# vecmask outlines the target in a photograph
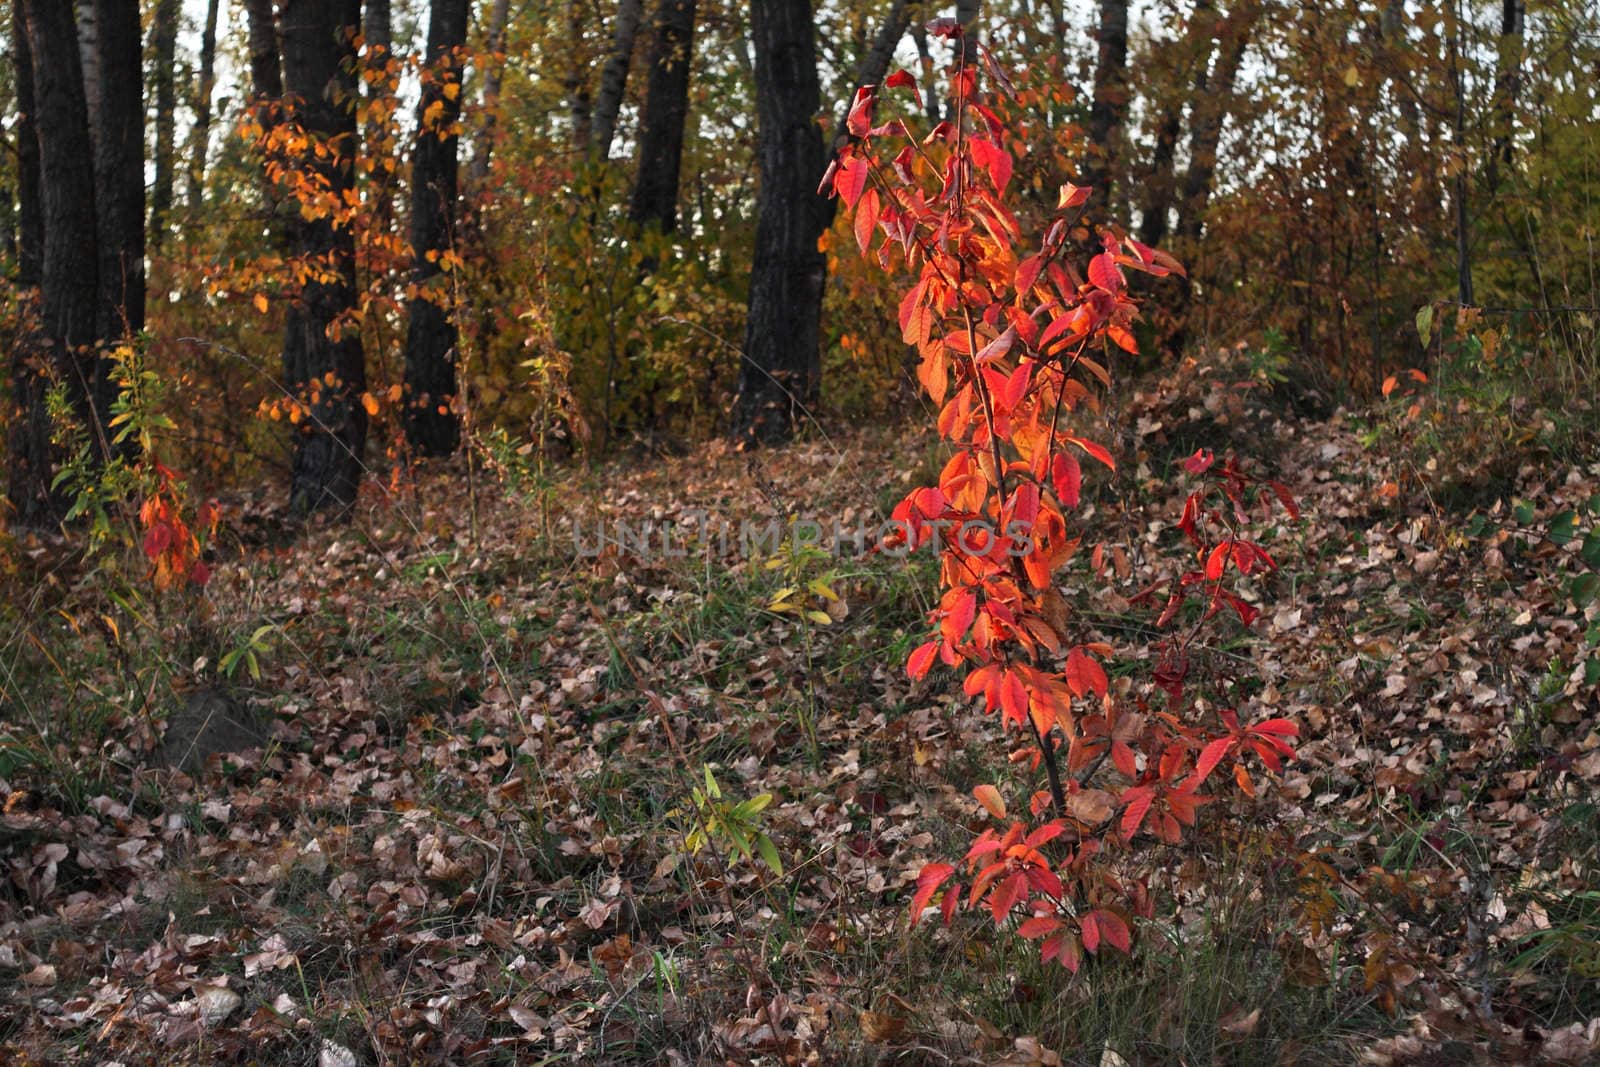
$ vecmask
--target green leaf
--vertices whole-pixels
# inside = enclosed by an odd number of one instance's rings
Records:
[[[1564,545],[1574,539],[1577,517],[1575,512],[1568,510],[1558,515],[1552,520],[1548,536],[1549,540],[1558,545]]]
[[[1529,525],[1533,522],[1535,513],[1533,506],[1529,503],[1525,501],[1519,501],[1514,505],[1513,512],[1519,524],[1525,525]]]
[[[1600,657],[1591,657],[1585,664],[1585,682],[1587,685],[1594,686],[1600,685]]]
[[[762,859],[777,876],[782,877],[784,872],[780,856],[772,840],[765,833],[761,833],[756,836],[756,847]]]
[[[1430,345],[1434,314],[1434,308],[1431,303],[1418,310],[1415,320],[1416,327],[1423,346],[1425,349]]]
[[[1586,534],[1580,550],[1580,557],[1590,567],[1600,569],[1600,527],[1596,527]]]
[[[1600,596],[1600,574],[1590,572],[1579,575],[1572,580],[1570,587],[1571,598],[1579,608],[1585,608]]]

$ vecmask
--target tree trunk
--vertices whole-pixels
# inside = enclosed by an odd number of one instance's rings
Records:
[[[448,307],[451,298],[445,288],[430,284],[444,272],[438,259],[453,247],[458,183],[457,136],[454,130],[460,114],[461,48],[466,40],[470,0],[432,0],[428,38],[427,66],[418,111],[418,131],[413,160],[411,242],[415,258],[411,280],[424,295],[410,301],[405,360],[406,407],[404,421],[407,440],[415,451],[429,456],[445,456],[455,451],[461,435],[458,420],[450,405],[456,393],[456,358],[457,330]],[[444,92],[449,83],[459,87],[455,93]]]
[[[208,159],[212,101],[215,78],[216,31],[218,16],[219,0],[209,0],[201,44],[201,63],[200,78],[195,107],[196,112],[192,135],[187,203],[187,210],[192,214],[203,205],[205,171]]]
[[[98,112],[101,101],[97,20],[98,10],[93,0],[81,0],[71,5],[76,15],[77,44],[84,84],[84,92],[87,112],[91,118],[91,141],[95,133],[92,124],[94,115]]]
[[[667,233],[676,229],[680,164],[687,120],[696,0],[661,0],[655,22],[650,61],[650,73],[639,138],[638,169],[630,203],[630,220],[640,228],[652,225]]]
[[[608,158],[625,92],[637,32],[642,16],[642,0],[620,0],[615,18],[612,47],[601,73],[599,91],[594,104],[590,148],[593,158],[604,161]]]
[[[360,332],[350,322],[335,331],[336,320],[352,311],[355,304],[354,238],[350,228],[323,216],[307,219],[296,213],[290,221],[291,248],[301,258],[326,265],[324,276],[307,281],[287,313],[283,354],[286,389],[308,408],[308,416],[298,423],[290,495],[291,511],[303,515],[325,507],[345,508],[354,502],[360,479],[368,418],[361,401],[366,385]],[[298,123],[312,144],[330,148],[326,158],[306,163],[337,198],[353,188],[353,148],[357,133],[352,103],[355,93],[353,36],[359,27],[360,0],[281,0],[279,7],[283,49],[283,78],[288,97],[285,120]]]
[[[568,0],[567,10],[569,33],[567,68],[565,83],[570,120],[570,136],[573,149],[581,156],[587,155],[592,123],[592,102],[587,79],[588,59],[584,45],[585,29],[584,0]]]
[[[391,0],[366,0],[363,27],[363,35],[365,46],[375,52],[379,49],[392,54],[393,46],[392,19],[392,7]]]
[[[940,100],[936,78],[936,67],[929,45],[925,25],[920,17],[913,20],[909,29],[918,57],[924,113],[931,128],[942,119]]]
[[[101,394],[95,356],[99,299],[95,190],[87,108],[74,19],[70,5],[51,0],[27,0],[24,4],[28,26],[40,167],[44,237],[41,277],[41,326],[55,369],[67,385],[74,407],[103,457],[106,453],[102,413],[95,409],[95,398]]]
[[[738,384],[738,432],[748,441],[774,441],[788,437],[819,390],[819,319],[826,263],[816,244],[832,215],[832,205],[815,191],[824,166],[823,138],[815,120],[820,104],[814,37],[814,14],[810,0],[754,0],[751,9],[756,55],[756,87],[759,123],[758,156],[760,184],[757,227],[744,350]]]
[[[1191,118],[1190,159],[1184,178],[1178,210],[1177,236],[1184,241],[1187,253],[1192,254],[1198,246],[1214,185],[1217,152],[1240,66],[1261,8],[1257,0],[1242,0],[1225,19],[1220,36],[1220,49],[1208,79],[1205,92],[1196,97]],[[1189,274],[1180,277],[1176,313],[1178,325],[1172,340],[1173,350],[1182,352],[1189,334],[1188,316],[1192,303],[1196,264],[1190,263]]]
[[[493,57],[488,61],[483,98],[483,125],[478,136],[478,144],[469,168],[469,180],[474,188],[480,186],[487,177],[491,162],[504,69],[505,38],[509,14],[509,0],[496,0],[490,15],[487,42],[488,50]]]
[[[259,103],[276,103],[283,95],[283,88],[277,27],[272,0],[244,0],[247,14],[249,58],[253,94]]]
[[[1503,168],[1510,169],[1514,160],[1515,113],[1521,89],[1526,12],[1525,0],[1502,0],[1502,14],[1499,45],[1499,55],[1495,85],[1495,127],[1494,144],[1487,165],[1487,187],[1491,195],[1498,191]]]
[[[1093,84],[1093,96],[1088,126],[1088,143],[1082,182],[1093,189],[1087,215],[1111,203],[1110,186],[1116,161],[1117,142],[1126,108],[1128,91],[1126,73],[1128,38],[1128,0],[1099,0],[1098,55]]]
[[[1190,157],[1182,188],[1177,229],[1178,235],[1192,243],[1200,237],[1213,186],[1218,148],[1239,71],[1259,10],[1255,0],[1244,0],[1228,17],[1221,32],[1220,51],[1203,92],[1196,97],[1191,117]]]
[[[142,332],[145,314],[144,163],[141,26],[138,0],[97,0],[97,46],[102,96],[101,107],[93,114],[95,199],[101,299],[97,333],[102,342],[110,344]],[[104,392],[96,401],[107,411],[114,394]]]
[[[1145,200],[1143,204],[1139,240],[1149,246],[1158,246],[1166,239],[1170,224],[1169,216],[1177,193],[1175,162],[1176,146],[1181,132],[1184,101],[1175,84],[1183,79],[1183,72],[1175,77],[1170,99],[1159,126],[1149,172],[1145,182]],[[1184,43],[1188,54],[1186,58],[1193,68],[1192,89],[1188,99],[1192,116],[1206,95],[1217,27],[1211,0],[1197,0]],[[1168,47],[1175,49],[1179,46],[1175,42]]]
[[[176,133],[176,40],[182,0],[158,0],[152,30],[153,73],[152,77],[155,100],[155,153],[149,229],[151,243],[157,252],[164,244],[173,201]]]
[[[45,396],[48,386],[48,350],[34,330],[22,330],[14,342],[10,353],[11,409],[8,413],[7,490],[11,521],[17,526],[31,528],[48,526],[66,512],[66,502],[51,489],[53,453]],[[16,288],[30,314],[34,312],[43,270],[44,233],[40,155],[30,46],[23,4],[18,0],[12,6],[10,26],[17,115],[18,215]]]

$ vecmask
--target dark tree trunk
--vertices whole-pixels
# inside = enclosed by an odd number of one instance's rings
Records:
[[[283,88],[276,18],[272,0],[245,0],[247,22],[252,104],[255,121],[264,139],[281,119]],[[284,229],[278,217],[281,195],[274,182],[263,172],[261,185],[270,238],[274,246],[284,248]]]
[[[415,257],[412,280],[424,295],[410,302],[405,361],[406,408],[404,421],[407,440],[415,451],[430,456],[449,455],[459,446],[459,421],[450,406],[456,392],[457,328],[447,307],[450,294],[431,284],[443,273],[438,258],[453,247],[458,183],[457,138],[454,129],[460,115],[460,93],[446,94],[444,85],[461,82],[461,48],[465,42],[470,6],[469,0],[432,0],[426,70],[418,114],[418,131],[412,170],[413,191],[411,241]],[[437,116],[431,123],[425,118],[431,111]]]
[[[819,319],[826,263],[816,244],[832,215],[832,205],[815,191],[824,166],[823,138],[815,119],[821,104],[814,41],[814,13],[810,0],[754,0],[751,10],[756,56],[756,87],[759,122],[758,154],[760,185],[757,228],[743,360],[740,367],[737,420],[739,433],[746,441],[773,441],[788,437],[819,390]]]
[[[144,162],[141,25],[138,0],[95,0],[102,103],[94,116],[94,169],[101,298],[97,335],[104,344],[135,336],[143,330],[145,313]],[[114,396],[103,393],[96,401],[106,409]]]
[[[601,73],[599,89],[593,109],[590,149],[594,158],[603,161],[608,158],[624,96],[637,33],[642,15],[642,0],[620,0],[615,18],[612,46]]]
[[[1498,191],[1503,169],[1509,170],[1514,160],[1515,113],[1521,90],[1526,13],[1526,0],[1503,0],[1499,45],[1500,52],[1495,81],[1495,124],[1494,143],[1487,166],[1487,187],[1491,195]]]
[[[275,104],[284,95],[277,27],[272,0],[245,0],[248,25],[248,40],[252,90],[259,103]]]
[[[1111,203],[1111,184],[1116,163],[1117,143],[1127,103],[1128,0],[1099,0],[1098,55],[1094,76],[1092,101],[1088,125],[1088,144],[1082,183],[1093,188],[1087,214],[1096,215]]]
[[[173,202],[176,134],[176,40],[182,0],[158,0],[152,30],[153,73],[152,78],[155,101],[155,153],[149,229],[151,243],[158,252],[164,243]]]
[[[41,278],[41,328],[54,368],[66,383],[74,408],[103,456],[107,453],[102,421],[107,413],[96,410],[96,399],[105,391],[95,355],[99,302],[98,259],[93,156],[76,28],[70,5],[53,0],[24,0],[32,65],[37,138],[39,142],[44,239]]]
[[[196,113],[192,136],[187,203],[187,208],[191,214],[203,206],[205,172],[209,150],[209,137],[215,77],[215,50],[219,0],[209,0],[201,44],[201,66],[199,86],[195,105]]]
[[[365,372],[360,334],[352,323],[334,324],[355,307],[354,241],[350,228],[325,217],[306,219],[295,213],[290,222],[290,243],[295,254],[324,266],[330,276],[307,282],[286,316],[283,357],[286,389],[308,407],[309,415],[298,424],[290,494],[291,510],[302,515],[324,507],[346,508],[354,502],[359,483],[368,417],[360,399],[365,390]],[[353,151],[357,133],[353,107],[356,87],[353,40],[359,26],[360,0],[282,0],[279,5],[283,52],[283,78],[288,97],[286,121],[298,122],[312,142],[330,147],[329,157],[312,165],[316,174],[337,197],[353,187]]]
[[[1260,7],[1256,0],[1244,0],[1227,15],[1220,33],[1220,46],[1204,92],[1195,98],[1191,120],[1190,157],[1181,190],[1176,234],[1184,243],[1183,254],[1192,255],[1198,247],[1213,190],[1218,149],[1238,74]],[[1172,340],[1173,350],[1182,351],[1189,335],[1189,314],[1198,264],[1190,263],[1190,274],[1180,277],[1176,315],[1179,325]]]
[[[98,12],[94,0],[82,0],[72,5],[76,16],[77,41],[82,74],[87,112],[91,117],[91,140],[94,135],[92,120],[100,105],[101,100],[97,22]]]
[[[363,36],[365,45],[375,52],[379,49],[392,54],[393,47],[392,10],[391,0],[366,0],[364,13]]]
[[[496,0],[491,10],[487,38],[487,47],[493,58],[488,61],[483,98],[484,122],[477,138],[478,142],[469,170],[469,178],[473,187],[479,186],[487,177],[491,164],[504,69],[503,55],[509,12],[509,0]]]
[[[942,116],[939,91],[936,82],[936,67],[930,48],[924,22],[919,17],[912,20],[909,31],[918,55],[922,96],[925,114],[930,127],[938,123]]]
[[[570,119],[570,134],[572,147],[581,155],[587,155],[592,123],[592,102],[587,77],[588,59],[584,45],[585,32],[584,0],[568,0],[569,51],[565,83]]]
[[[1169,215],[1177,195],[1175,164],[1176,147],[1181,131],[1184,100],[1175,87],[1187,75],[1180,71],[1175,73],[1173,91],[1157,130],[1156,141],[1145,186],[1139,240],[1146,245],[1159,246],[1166,238],[1170,225]],[[1197,0],[1183,43],[1173,42],[1171,48],[1185,47],[1187,64],[1193,68],[1193,87],[1189,97],[1192,114],[1206,94],[1217,26],[1211,0]]]
[[[8,438],[8,499],[11,521],[21,527],[34,528],[49,525],[65,512],[65,502],[51,490],[53,455],[45,397],[48,385],[48,352],[35,330],[21,330],[10,353],[11,409],[7,414]],[[35,313],[43,267],[44,231],[41,197],[40,158],[30,45],[22,2],[16,0],[11,11],[11,52],[14,72],[17,115],[18,212],[16,288],[30,314]]]
[[[676,229],[680,164],[687,120],[696,0],[661,0],[656,16],[650,59],[650,73],[639,138],[638,169],[630,204],[630,218],[638,227],[655,226],[665,233]]]
[[[1195,98],[1191,116],[1190,160],[1183,180],[1179,209],[1177,234],[1191,243],[1199,239],[1213,188],[1218,149],[1238,74],[1258,12],[1255,0],[1246,0],[1229,14],[1221,30],[1220,51],[1208,78]]]

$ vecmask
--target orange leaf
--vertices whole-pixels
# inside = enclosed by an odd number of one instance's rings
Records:
[[[1006,818],[1006,808],[1003,799],[994,785],[985,783],[974,788],[973,793],[976,800],[994,817],[1002,820]]]

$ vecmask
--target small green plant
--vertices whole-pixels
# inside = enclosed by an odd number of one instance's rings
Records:
[[[241,643],[224,654],[219,662],[219,669],[224,677],[232,679],[242,664],[252,680],[260,681],[260,658],[270,647],[269,638],[279,629],[274,623],[265,623],[257,628]]]
[[[764,793],[736,803],[725,797],[708,764],[703,767],[704,788],[692,787],[691,792],[695,813],[695,824],[685,837],[686,845],[691,852],[698,852],[713,843],[720,849],[730,847],[739,856],[752,863],[758,858],[777,876],[783,876],[783,866],[774,842],[761,828],[760,816],[773,800],[772,794]]]

